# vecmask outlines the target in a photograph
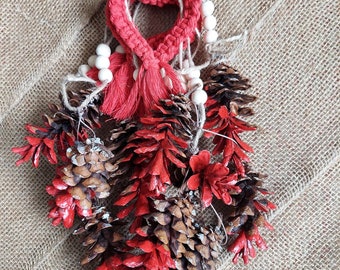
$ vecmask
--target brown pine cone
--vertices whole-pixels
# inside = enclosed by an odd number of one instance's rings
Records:
[[[101,112],[100,112],[99,108],[102,102],[102,96],[99,94],[91,100],[91,102],[85,107],[81,113],[81,117],[83,122],[88,126],[92,128],[98,128],[101,126],[100,121]],[[83,101],[92,93],[92,89],[88,89],[84,90],[82,89],[77,92],[73,91],[68,91],[69,102],[72,106],[76,107],[80,106]],[[67,116],[71,116],[72,118],[77,120],[76,124],[78,121],[79,114],[77,113],[71,112],[67,109],[63,107],[62,109],[59,109],[59,115],[65,114]]]
[[[248,90],[251,86],[248,79],[241,76],[238,71],[231,67],[225,64],[221,64],[211,71],[211,80],[205,82],[205,89],[210,97],[214,99],[221,105],[226,105],[229,110],[233,112],[237,115],[249,116],[254,114],[253,110],[249,107],[240,107],[250,103],[256,100],[256,96],[248,95],[241,92]]]
[[[119,154],[123,148],[127,145],[129,137],[138,129],[137,126],[137,122],[129,119],[128,120],[124,120],[120,122],[114,122],[114,128],[110,131],[111,135],[109,139],[109,144],[108,149],[113,152],[115,153],[117,159],[119,155]]]
[[[238,233],[241,229],[247,231],[251,230],[254,224],[261,226],[267,226],[266,220],[260,212],[266,212],[275,207],[271,202],[264,198],[260,199],[257,199],[261,193],[264,195],[270,194],[265,188],[262,188],[262,179],[267,177],[266,175],[259,173],[251,172],[251,169],[248,165],[246,168],[246,176],[238,181],[237,186],[241,187],[241,192],[237,194],[234,194],[231,196],[233,201],[231,205],[226,207],[226,211],[228,211],[228,217],[226,225],[226,229],[227,233]],[[264,207],[264,210],[261,208]]]
[[[79,228],[75,230],[73,234],[77,235],[84,234],[83,245],[87,247],[87,252],[85,256],[81,262],[82,265],[86,264],[96,259],[100,260],[113,254],[118,251],[122,251],[122,244],[123,236],[116,231],[119,225],[117,222],[104,207],[101,207],[96,210],[92,216],[87,218],[83,220],[83,224]]]
[[[184,95],[172,95],[170,99],[160,100],[160,106],[157,106],[158,111],[154,111],[154,117],[164,118],[163,122],[168,122],[177,127],[174,131],[181,132],[180,134],[175,134],[175,135],[187,140],[190,140],[192,137],[192,132],[194,125],[191,114],[192,114],[192,109],[191,105],[192,103],[189,98]],[[177,124],[174,120],[178,120]]]
[[[62,179],[67,185],[72,187],[68,190],[74,199],[79,200],[79,204],[82,209],[90,209],[92,206],[92,198],[95,197],[100,199],[108,197],[110,194],[110,186],[108,183],[111,173],[116,170],[116,166],[112,165],[109,160],[113,157],[112,153],[106,149],[99,139],[87,139],[86,143],[76,142],[75,146],[67,150],[67,156],[71,161],[72,163],[62,169],[64,175]]]
[[[188,199],[176,197],[165,200],[155,200],[153,204],[156,211],[146,217],[146,225],[144,230],[155,235],[161,243],[169,246],[176,264],[176,269],[182,270],[187,269],[215,269],[214,259],[216,259],[221,250],[220,242],[223,237],[219,231],[204,227],[195,221],[196,210],[194,204]]]

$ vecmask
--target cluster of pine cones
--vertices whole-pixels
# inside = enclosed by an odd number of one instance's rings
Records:
[[[263,215],[276,207],[263,196],[270,193],[261,186],[264,175],[251,171],[247,154],[253,149],[239,137],[239,133],[257,129],[240,118],[251,116],[254,111],[246,105],[254,101],[256,97],[243,93],[250,87],[249,82],[234,69],[223,63],[211,71],[211,78],[204,84],[210,100],[206,103],[207,119],[204,129],[207,138],[212,137],[213,151],[203,150],[198,153],[192,153],[189,148],[192,139],[198,131],[196,113],[190,100],[186,95],[172,96],[154,106],[151,114],[139,119],[130,119],[119,122],[102,115],[100,109],[102,98],[98,95],[80,114],[70,111],[63,106],[50,105],[51,116],[43,115],[45,127],[25,126],[32,135],[26,137],[28,144],[12,150],[22,156],[17,165],[31,160],[36,168],[42,153],[51,164],[57,164],[56,175],[46,190],[52,197],[49,215],[54,226],[62,223],[67,228],[74,227],[75,216],[83,220],[74,233],[84,235],[83,243],[88,250],[81,264],[94,262],[98,269],[216,269],[215,264],[224,248],[235,253],[234,262],[241,256],[246,264],[249,257],[255,257],[254,243],[261,249],[266,249],[266,244],[259,233],[258,227],[262,226],[273,229]],[[223,205],[223,216],[217,224],[205,224],[197,213],[219,201]],[[72,106],[78,106],[90,94],[90,90],[68,93]],[[93,133],[98,134],[109,134],[104,142]],[[168,196],[169,186],[176,191],[176,196]]]

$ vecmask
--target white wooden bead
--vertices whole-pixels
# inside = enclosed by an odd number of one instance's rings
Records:
[[[92,68],[88,65],[84,64],[80,66],[79,65],[78,72],[81,76],[86,76],[86,73]]]
[[[133,74],[133,78],[136,82],[139,72],[139,69],[135,69],[137,70],[134,70]]]
[[[103,44],[99,44],[96,49],[96,53],[98,56],[102,56],[109,57],[111,55],[111,51],[110,47],[106,44],[102,43]]]
[[[205,16],[203,23],[204,28],[207,30],[212,30],[216,27],[217,23],[217,20],[215,16],[211,15],[206,17]]]
[[[192,70],[187,74],[186,75],[187,80],[189,80],[195,78],[199,78],[200,76],[200,70],[196,69],[198,70]]]
[[[214,3],[211,1],[207,1],[203,3],[202,4],[201,11],[203,16],[208,16],[212,15],[215,9]]]
[[[218,34],[217,31],[213,30],[211,30],[207,31],[204,35],[204,42],[207,43],[212,43],[216,42],[218,38]]]
[[[208,96],[206,92],[207,91],[201,90],[196,90],[192,93],[191,98],[192,102],[197,105],[204,104],[205,104],[208,98]]]
[[[199,78],[194,78],[190,80],[189,79],[188,86],[188,87],[190,90],[195,88],[200,89],[204,88],[203,87],[203,81]]]
[[[115,52],[122,54],[126,53],[125,52],[124,48],[120,45],[119,45],[115,48]]]
[[[98,74],[98,77],[101,82],[106,82],[104,81],[111,82],[113,78],[113,74],[112,74],[111,70],[107,69],[101,69]]]
[[[99,69],[105,69],[109,68],[110,64],[110,61],[108,57],[102,56],[98,56],[96,59],[95,66]]]
[[[88,64],[90,67],[94,67],[96,62],[97,55],[94,55],[90,56],[88,60]]]

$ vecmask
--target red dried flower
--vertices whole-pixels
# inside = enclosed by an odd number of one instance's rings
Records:
[[[190,160],[190,166],[194,174],[188,179],[187,185],[190,190],[196,190],[200,187],[203,206],[206,207],[210,206],[214,194],[217,199],[222,199],[225,204],[231,204],[232,200],[230,193],[231,192],[237,193],[241,191],[239,187],[235,185],[237,182],[237,174],[229,174],[229,169],[220,163],[216,163],[210,164],[210,151],[204,150],[197,155],[192,156]]]
[[[228,247],[228,251],[235,253],[235,255],[233,259],[233,263],[237,263],[239,257],[242,256],[244,262],[246,265],[249,261],[249,256],[253,258],[257,255],[256,254],[253,243],[254,242],[256,243],[257,247],[263,250],[267,249],[267,247],[266,243],[262,237],[260,235],[258,229],[256,225],[254,225],[252,230],[248,231],[249,232],[241,231],[235,241]]]

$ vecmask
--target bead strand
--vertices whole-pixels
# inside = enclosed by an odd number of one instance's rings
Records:
[[[213,15],[215,8],[215,6],[213,2],[209,0],[202,3],[201,10],[201,12],[203,20],[203,26],[206,31],[203,36],[204,42],[208,44],[216,42],[218,38],[218,33],[215,29],[215,28],[217,24],[217,20],[215,16]]]
[[[84,64],[79,67],[78,72],[79,76],[87,77],[87,73],[91,68],[95,67],[99,70],[98,75],[98,79],[102,82],[111,82],[113,78],[113,75],[110,69],[109,70],[110,64],[110,60],[109,58],[111,54],[111,50],[109,46],[104,43],[102,43],[97,46],[95,55],[91,55],[88,59],[87,64]],[[119,51],[123,53],[123,50],[119,49]],[[116,49],[117,52],[117,49],[119,46]]]
[[[199,69],[191,69],[186,75],[185,73],[185,78],[187,82],[187,88],[189,92],[192,91],[191,97],[191,101],[196,105],[200,105],[205,104],[208,98],[206,91],[203,90],[203,82],[200,78],[201,73]],[[183,61],[183,66],[186,70],[192,68],[188,59],[187,59]]]

